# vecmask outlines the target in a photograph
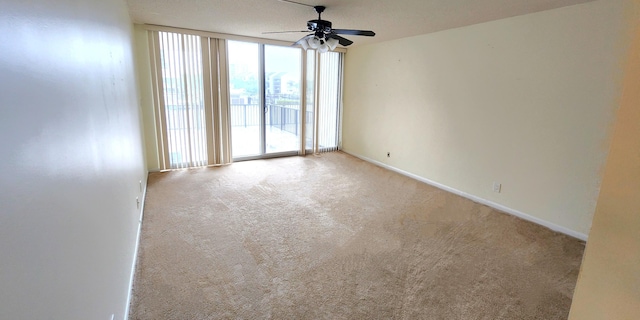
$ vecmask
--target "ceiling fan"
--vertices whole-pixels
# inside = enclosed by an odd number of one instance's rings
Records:
[[[300,32],[312,32],[299,40],[292,44],[293,46],[300,45],[306,50],[310,48],[315,49],[322,53],[330,50],[334,50],[338,44],[345,47],[350,45],[354,42],[339,35],[347,35],[368,36],[372,37],[376,35],[373,31],[367,30],[333,29],[331,21],[322,20],[321,15],[327,7],[323,6],[314,6],[287,0],[280,0],[278,1],[313,7],[318,15],[318,19],[307,21],[307,30],[301,31],[292,31],[264,32],[263,34],[285,33]]]

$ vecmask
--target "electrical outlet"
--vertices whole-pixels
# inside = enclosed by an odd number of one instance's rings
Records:
[[[390,152],[387,152],[387,157],[390,157]]]
[[[495,182],[493,184],[493,191],[497,193],[500,193],[501,191],[501,183]]]
[[[136,201],[137,209],[140,209],[140,204],[139,197],[136,197]]]

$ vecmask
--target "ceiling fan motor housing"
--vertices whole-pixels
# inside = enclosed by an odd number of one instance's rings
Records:
[[[311,20],[307,22],[308,31],[309,30],[315,32],[320,32],[326,34],[327,34],[331,33],[332,29],[332,24],[330,21],[322,20]]]

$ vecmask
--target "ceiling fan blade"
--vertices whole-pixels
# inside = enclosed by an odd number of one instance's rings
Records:
[[[336,34],[354,35],[361,36],[375,36],[375,32],[368,30],[359,30],[339,29],[332,29],[332,32]]]
[[[301,31],[297,30],[295,31],[283,31],[267,32],[262,32],[262,34],[271,34],[288,33],[292,33],[305,32],[309,32],[309,30],[305,30]]]
[[[294,4],[296,4],[310,7],[314,7],[315,6],[303,3],[287,0],[279,0],[277,1],[284,2]]]
[[[327,38],[333,38],[338,40],[340,45],[344,46],[348,46],[352,44],[354,42],[336,34],[331,33],[333,34],[327,35]]]

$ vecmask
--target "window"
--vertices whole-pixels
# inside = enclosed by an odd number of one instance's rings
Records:
[[[161,31],[149,31],[158,147],[158,155],[162,170],[222,164],[233,161],[271,156],[303,154],[307,151],[320,152],[338,150],[340,141],[340,122],[342,53],[333,52],[321,54],[292,47],[219,39],[207,36]]]

